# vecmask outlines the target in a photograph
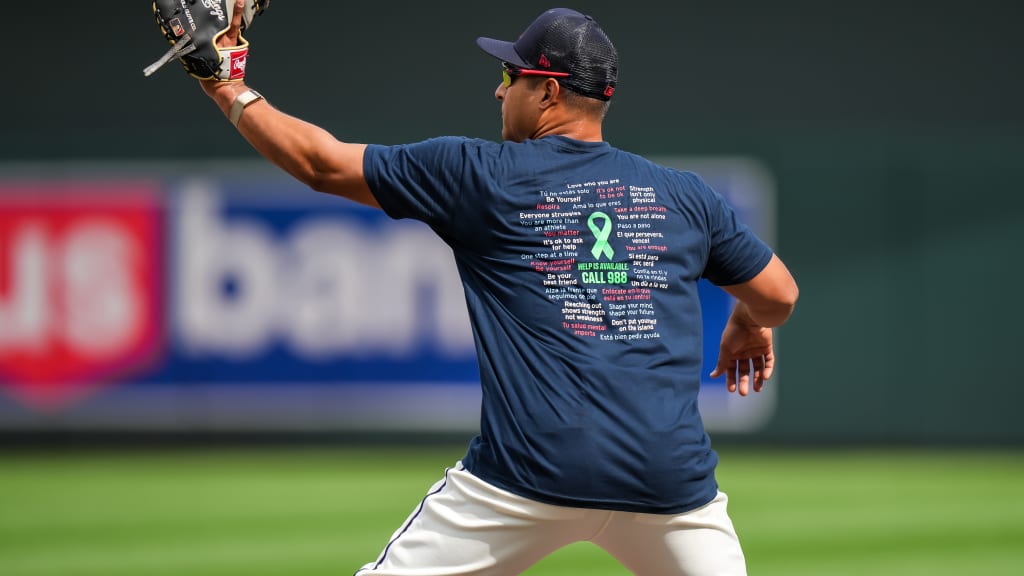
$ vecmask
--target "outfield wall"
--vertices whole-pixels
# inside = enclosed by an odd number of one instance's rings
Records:
[[[801,283],[802,297],[797,313],[780,334],[779,381],[770,420],[738,438],[795,442],[865,442],[1020,443],[1024,433],[1017,411],[1024,395],[1014,376],[1024,316],[1019,305],[1019,251],[1024,245],[1024,80],[1020,73],[1020,4],[994,1],[973,4],[896,2],[828,3],[785,1],[690,5],[578,3],[601,21],[621,51],[620,83],[604,134],[614,144],[657,157],[746,158],[763,167],[775,183],[775,245]],[[323,125],[345,140],[392,143],[445,134],[496,138],[500,115],[491,95],[499,79],[496,66],[473,47],[476,35],[512,36],[546,4],[525,1],[502,9],[459,0],[442,6],[404,2],[337,7],[328,3],[277,2],[251,29],[250,81],[278,107]],[[140,71],[165,49],[145,4],[108,15],[98,28],[83,5],[63,5],[50,29],[55,41],[40,42],[37,27],[13,27],[13,46],[32,46],[30,64],[9,75],[0,96],[0,158],[7,168],[33,164],[36,176],[61,179],[88,163],[126,163],[127,167],[187,159],[216,163],[259,161],[190,80],[171,66],[146,79]],[[12,4],[8,22],[36,21],[31,3]]]
[[[0,168],[0,409],[0,432],[115,431],[232,433],[473,432],[477,428],[480,396],[475,350],[461,285],[450,249],[422,223],[390,220],[381,212],[313,191],[264,163],[121,163],[64,164],[61,176],[49,175],[47,162]],[[661,162],[699,171],[769,243],[774,235],[774,181],[761,165],[744,158],[664,157]],[[727,393],[723,379],[704,379],[701,398],[705,422],[712,430],[738,433],[760,429],[774,417],[776,388],[771,388],[754,403]],[[700,285],[705,333],[720,334],[734,302],[728,295],[705,281]],[[622,293],[650,291],[651,275],[644,266],[626,264]],[[576,257],[575,246],[552,240],[536,254],[538,275],[544,275],[543,259]],[[643,335],[625,296],[619,307],[627,320],[610,329],[623,338]],[[703,374],[710,374],[717,359],[717,341],[705,341]]]

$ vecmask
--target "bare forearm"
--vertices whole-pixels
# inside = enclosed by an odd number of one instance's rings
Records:
[[[377,202],[368,189],[362,174],[362,155],[365,145],[341,143],[326,130],[275,109],[265,99],[246,107],[237,124],[238,131],[262,156],[314,190],[340,195],[361,203],[377,206]],[[222,83],[202,82],[204,91],[212,98],[225,116],[229,116],[236,97],[248,89],[243,83]]]
[[[793,305],[787,306],[783,305],[757,306],[747,302],[738,301],[732,313],[733,320],[738,323],[744,325],[768,328],[773,328],[784,324],[790,316],[793,310]]]
[[[316,190],[323,190],[331,179],[331,168],[321,152],[329,149],[336,141],[329,133],[318,127],[279,111],[269,110],[271,106],[264,100],[251,106],[238,124],[239,133],[263,156],[297,179]]]

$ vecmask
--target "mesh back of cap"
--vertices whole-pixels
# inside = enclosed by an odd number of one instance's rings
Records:
[[[584,95],[606,99],[610,96],[609,87],[614,88],[617,78],[617,55],[616,50],[602,30],[591,19],[584,24],[584,29],[578,33],[578,47],[575,54],[570,59],[570,76],[563,84]]]
[[[617,81],[617,52],[610,40],[600,27],[591,17],[569,10],[553,10],[543,16],[554,16],[541,31],[535,28],[527,32],[517,43],[517,48],[523,43],[524,58],[534,64],[542,57],[547,58],[550,69],[570,73],[569,78],[560,79],[561,84],[582,95],[605,100],[609,99]],[[540,32],[536,36],[530,32]]]

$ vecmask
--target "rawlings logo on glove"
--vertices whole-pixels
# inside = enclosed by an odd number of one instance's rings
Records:
[[[149,76],[173,58],[178,58],[187,72],[194,77],[203,80],[232,81],[244,78],[249,44],[240,34],[236,47],[218,47],[217,42],[229,28],[236,9],[235,0],[155,0],[152,6],[158,26],[171,47],[160,59],[144,69],[144,75]],[[244,33],[251,25],[253,19],[269,6],[271,0],[244,0],[241,29]]]

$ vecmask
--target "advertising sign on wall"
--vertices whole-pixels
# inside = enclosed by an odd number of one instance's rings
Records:
[[[462,289],[449,248],[421,223],[391,220],[381,213],[307,188],[262,163],[192,169],[185,178],[168,166],[90,166],[53,176],[38,170],[9,168],[0,173],[0,430],[332,431],[336,430],[471,431],[477,427],[479,395],[476,360]],[[729,199],[756,230],[771,240],[774,203],[772,181],[759,165],[743,159],[666,158],[664,163],[696,170]],[[772,415],[773,393],[747,400],[724,394],[723,382],[706,382],[701,396],[708,428],[742,431],[755,428]],[[717,336],[732,303],[724,293],[710,285],[701,287],[706,335],[705,374],[717,353]]]

